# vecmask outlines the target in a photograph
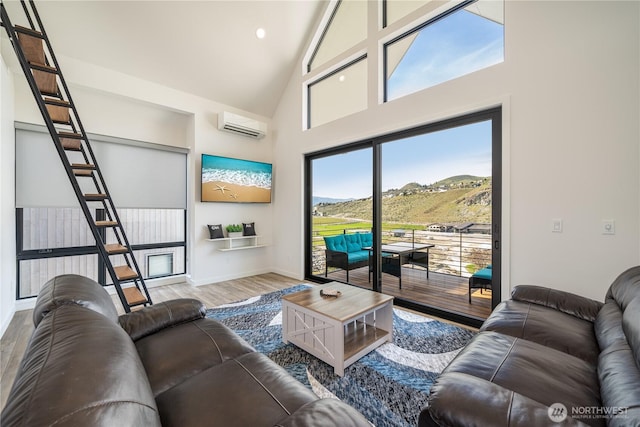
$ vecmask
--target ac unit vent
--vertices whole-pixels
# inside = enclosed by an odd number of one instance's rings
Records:
[[[218,116],[218,129],[221,130],[256,139],[262,138],[266,135],[267,129],[267,124],[263,122],[227,112],[220,112]]]

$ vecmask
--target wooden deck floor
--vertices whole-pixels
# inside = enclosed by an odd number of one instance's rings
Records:
[[[453,312],[486,320],[491,311],[491,291],[485,291],[481,293],[479,289],[473,289],[471,304],[468,298],[468,278],[432,272],[429,273],[429,279],[426,278],[426,270],[418,267],[403,266],[402,271],[402,289],[399,288],[399,281],[397,277],[383,273],[382,282],[382,292],[386,294]],[[370,289],[372,285],[368,278],[368,267],[349,271],[349,280],[351,284]],[[328,278],[346,283],[346,272],[342,270],[337,270],[328,274]]]

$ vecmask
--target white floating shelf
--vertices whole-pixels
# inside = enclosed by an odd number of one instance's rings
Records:
[[[227,238],[207,239],[208,241],[215,242],[224,242],[224,247],[218,248],[218,250],[223,252],[230,251],[250,249],[258,248],[267,246],[268,245],[258,243],[259,236],[244,236]]]

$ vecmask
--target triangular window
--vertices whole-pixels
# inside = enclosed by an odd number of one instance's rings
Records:
[[[360,0],[342,0],[337,3],[321,37],[307,65],[307,72],[314,69],[366,39],[367,35],[367,2]]]

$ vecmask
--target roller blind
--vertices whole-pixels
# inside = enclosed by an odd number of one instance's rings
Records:
[[[108,189],[117,208],[145,208],[186,209],[186,193],[187,149],[124,139],[88,134],[89,139]],[[49,134],[44,126],[25,125],[16,123],[16,207],[78,207],[78,202]],[[78,178],[84,192],[95,192],[95,187],[88,178]],[[81,156],[71,162],[82,162]]]

